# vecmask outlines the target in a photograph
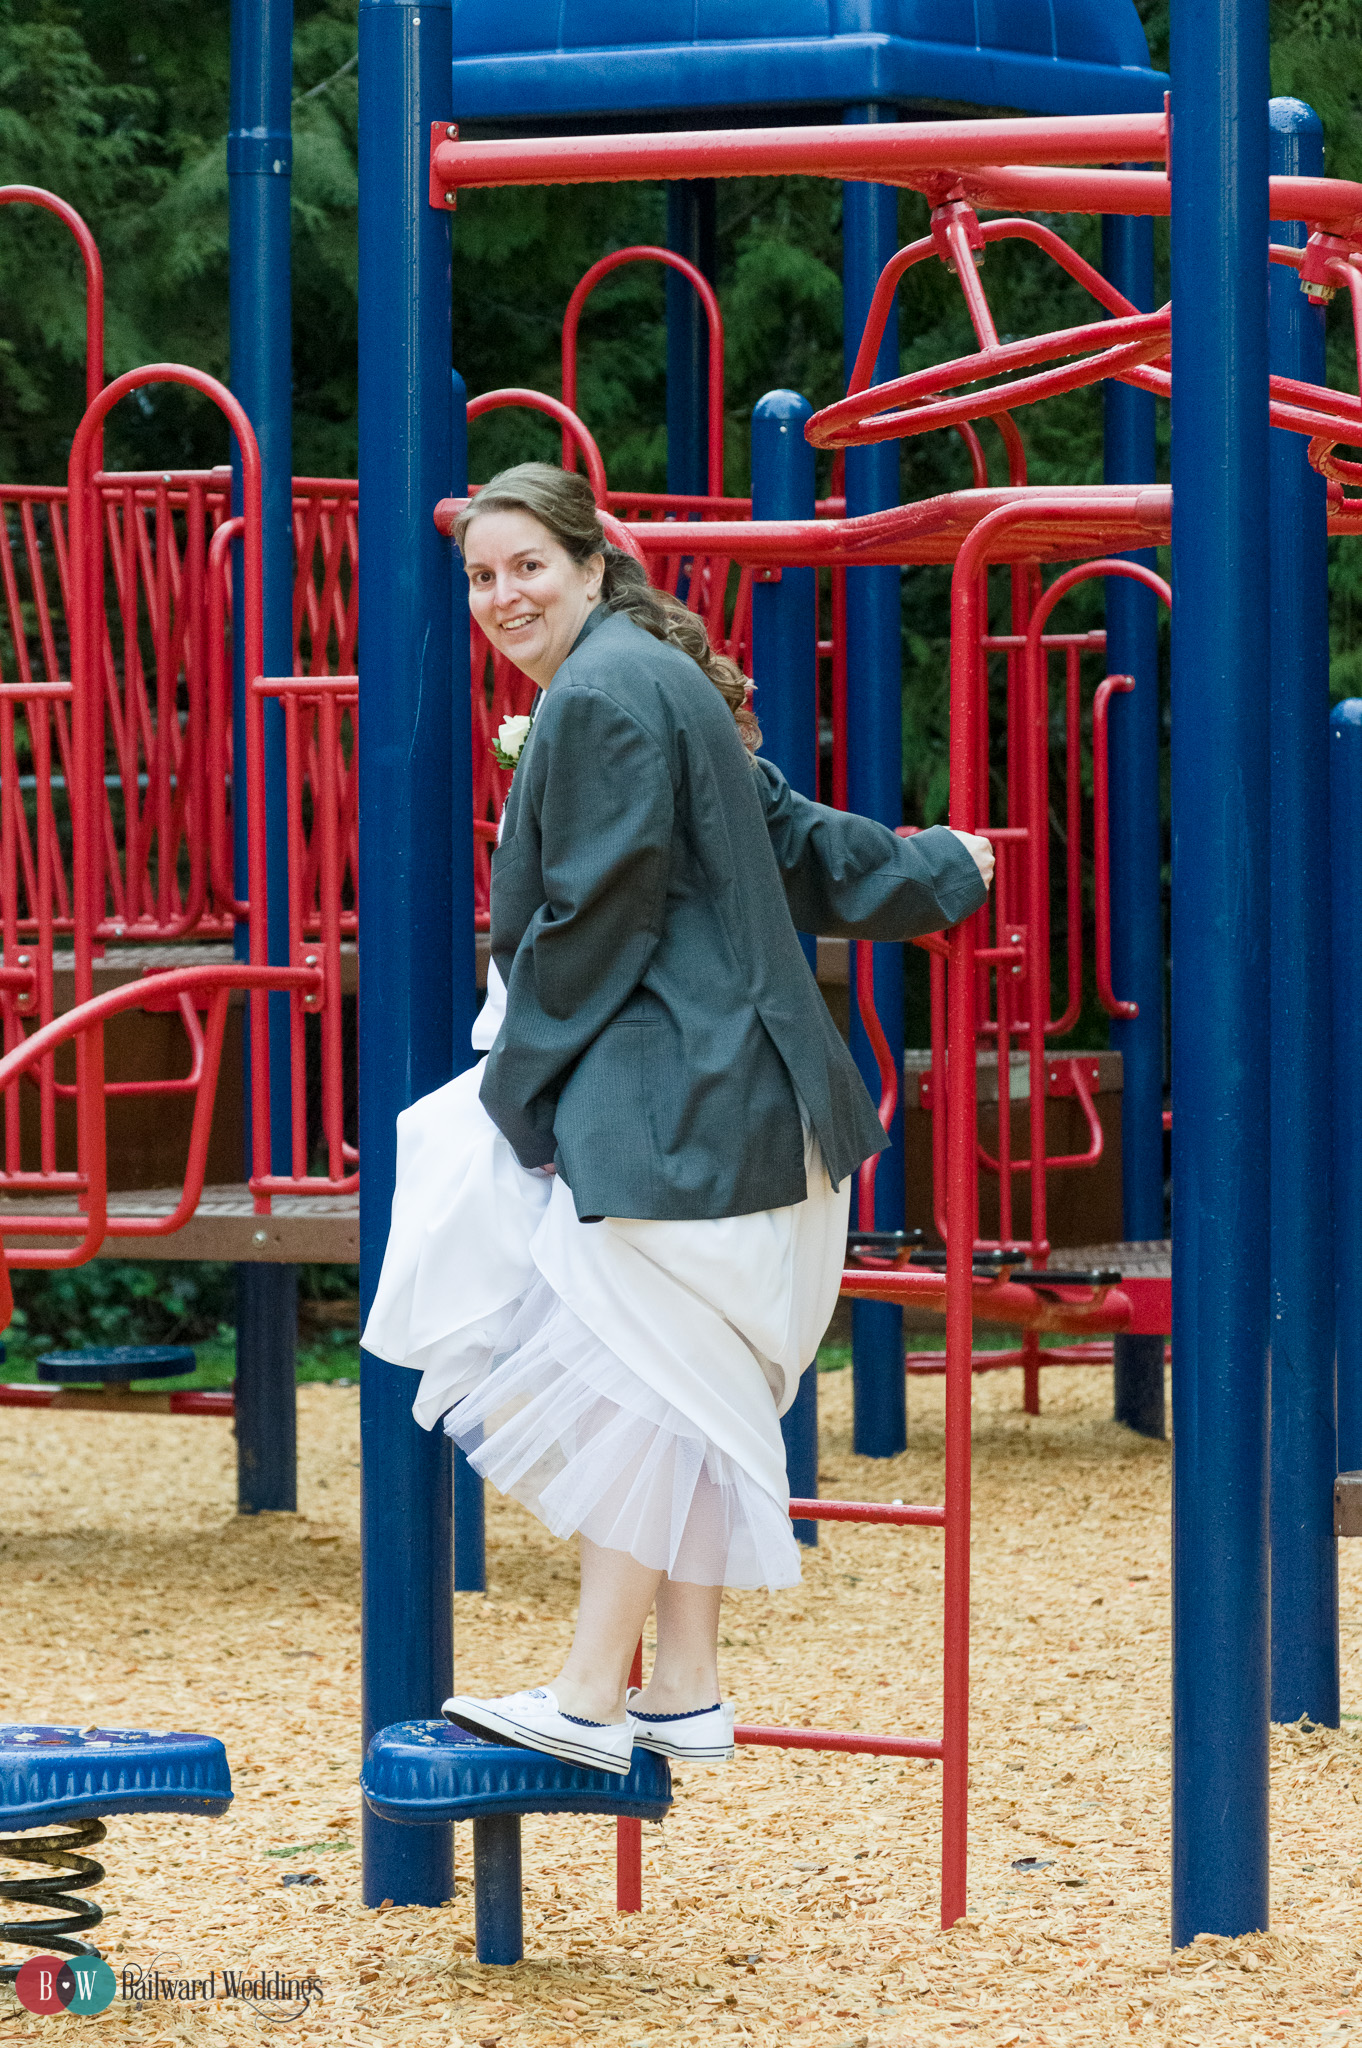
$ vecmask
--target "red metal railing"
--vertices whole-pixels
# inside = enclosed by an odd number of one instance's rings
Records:
[[[576,411],[578,333],[581,314],[588,297],[604,278],[622,266],[640,262],[658,262],[685,277],[698,297],[706,318],[709,343],[707,432],[707,480],[710,500],[722,498],[724,461],[724,331],[718,300],[712,286],[696,266],[676,252],[652,245],[636,245],[612,252],[590,267],[576,286],[568,302],[562,332],[562,392],[564,404]],[[563,466],[573,467],[574,456],[569,437],[564,433]]]
[[[107,1235],[152,1236],[172,1233],[194,1212],[202,1187],[228,1000],[244,989],[251,1011],[250,1087],[258,1207],[282,1190],[319,1184],[306,1162],[304,1019],[321,1012],[325,1065],[322,1117],[330,1189],[355,1185],[342,1127],[339,1022],[341,917],[353,788],[342,729],[354,699],[354,676],[262,679],[259,459],[248,421],[228,392],[202,373],[160,364],[117,379],[89,407],[72,444],[67,491],[68,535],[62,565],[70,650],[70,678],[36,679],[19,656],[19,678],[0,685],[0,869],[5,952],[0,984],[5,1030],[0,1089],[4,1112],[3,1192],[74,1196],[76,1214],[53,1214],[50,1207],[4,1219],[12,1235],[74,1240],[60,1250],[21,1247],[11,1255],[17,1264],[71,1264],[92,1257]],[[189,930],[210,868],[203,762],[211,707],[214,740],[222,738],[226,553],[240,539],[244,660],[250,683],[243,747],[247,814],[250,963],[185,965],[94,996],[94,950],[106,931],[143,930],[126,877],[147,883],[150,828],[141,812],[123,814],[124,844],[144,849],[125,862],[121,918],[117,867],[107,856],[114,816],[105,777],[106,726],[125,790],[136,780],[132,762],[146,759],[162,839],[186,832],[196,840],[186,902],[162,883],[148,910],[160,933]],[[136,388],[178,382],[210,398],[226,414],[241,451],[243,514],[203,548],[212,523],[204,477],[185,485],[190,543],[181,557],[170,528],[169,479],[109,478],[98,466],[103,422],[112,406]],[[169,1216],[109,1218],[104,1117],[107,1098],[118,1092],[190,1092],[194,1104],[182,1198]],[[263,709],[268,695],[283,697],[288,750],[291,962],[268,962]],[[190,1075],[172,1082],[105,1084],[103,1025],[124,1009],[175,1007],[184,1019],[192,1050]],[[295,1103],[293,1174],[269,1174],[270,990],[290,994],[288,1044]],[[60,908],[73,940],[74,1008],[53,1016],[53,937]],[[156,591],[156,690],[142,685],[137,592]],[[128,682],[111,703],[106,595],[113,588]],[[22,1084],[29,1079],[38,1094],[37,1166],[24,1169]],[[75,1167],[57,1161],[56,1104],[74,1097]],[[14,711],[26,711],[33,778],[31,818],[22,788]],[[168,680],[192,665],[198,677],[183,730]],[[325,591],[312,626],[314,659],[325,638],[319,623],[339,616]],[[75,1085],[57,1080],[56,1055],[74,1046]],[[205,621],[215,635],[214,688],[207,689]],[[55,634],[42,634],[48,667],[55,667]],[[52,796],[63,783],[67,810],[58,820]],[[27,888],[29,918],[19,917],[20,874]],[[303,831],[304,793],[309,777],[310,834]],[[148,506],[160,545],[151,551]]]

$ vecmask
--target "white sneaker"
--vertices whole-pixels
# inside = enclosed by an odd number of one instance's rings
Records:
[[[635,1732],[631,1717],[618,1724],[599,1724],[563,1714],[553,1692],[546,1687],[538,1687],[488,1701],[461,1695],[446,1700],[441,1710],[446,1720],[482,1736],[491,1736],[511,1745],[538,1751],[584,1768],[605,1770],[625,1776],[630,1771]]]
[[[665,1757],[682,1762],[706,1763],[731,1761],[734,1756],[734,1707],[722,1701],[711,1707],[668,1716],[635,1712],[631,1702],[641,1696],[641,1688],[630,1688],[627,1697],[629,1707],[628,1718],[637,1744]]]

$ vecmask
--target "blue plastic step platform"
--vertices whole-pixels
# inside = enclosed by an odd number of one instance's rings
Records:
[[[590,1813],[660,1822],[673,1802],[667,1760],[637,1747],[627,1776],[569,1765],[540,1752],[486,1742],[443,1721],[411,1721],[388,1725],[373,1736],[360,1777],[367,1806],[385,1820],[416,1826],[473,1821],[476,1954],[482,1963],[513,1964],[523,1955],[520,1816],[529,1813]]]
[[[136,1379],[159,1379],[193,1373],[197,1367],[196,1351],[190,1346],[112,1346],[43,1353],[35,1363],[39,1382],[81,1385],[123,1383]]]
[[[0,1923],[0,1940],[65,1955],[99,1955],[98,1948],[78,1937],[101,1921],[100,1906],[69,1895],[99,1883],[105,1874],[101,1864],[76,1852],[104,1839],[104,1819],[114,1814],[166,1812],[212,1816],[225,1812],[233,1797],[229,1765],[222,1742],[201,1734],[38,1724],[0,1725],[0,1829],[32,1830],[66,1823],[69,1833],[36,1836],[20,1835],[0,1838],[0,1857],[52,1867],[50,1877],[0,1881],[0,1900],[61,1909],[60,1918]],[[20,1964],[0,1966],[0,1981],[14,1981]]]

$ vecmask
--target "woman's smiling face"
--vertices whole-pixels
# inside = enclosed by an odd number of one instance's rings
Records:
[[[561,543],[527,510],[493,510],[473,518],[462,536],[472,613],[491,644],[542,687],[547,687],[577,638],[585,619],[599,599],[604,567],[604,556],[594,555],[584,564],[575,563]]]

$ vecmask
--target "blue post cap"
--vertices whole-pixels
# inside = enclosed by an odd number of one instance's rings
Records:
[[[1268,103],[1269,128],[1274,132],[1295,135],[1309,134],[1323,136],[1323,127],[1319,115],[1308,103],[1291,96],[1274,96]]]
[[[224,1812],[234,1796],[225,1748],[218,1739],[200,1734],[42,1724],[0,1725],[0,1826],[22,1830],[125,1813],[172,1812],[213,1816]]]
[[[813,406],[798,392],[785,387],[766,393],[753,408],[753,422],[770,421],[796,423],[801,426],[812,416]]]
[[[195,1372],[197,1365],[196,1353],[191,1346],[111,1346],[47,1352],[37,1359],[37,1375],[40,1382],[66,1384],[126,1382],[136,1379],[161,1379]]]
[[[370,1743],[359,1781],[367,1806],[385,1820],[420,1826],[483,1818],[494,1814],[593,1813],[660,1822],[672,1804],[670,1772],[665,1759],[636,1746],[628,1775],[571,1766],[540,1752],[486,1742],[443,1721],[396,1722],[376,1732]]]
[[[1330,716],[1330,725],[1336,738],[1341,738],[1345,729],[1351,727],[1362,727],[1362,698],[1352,698],[1341,701],[1333,707]]]

